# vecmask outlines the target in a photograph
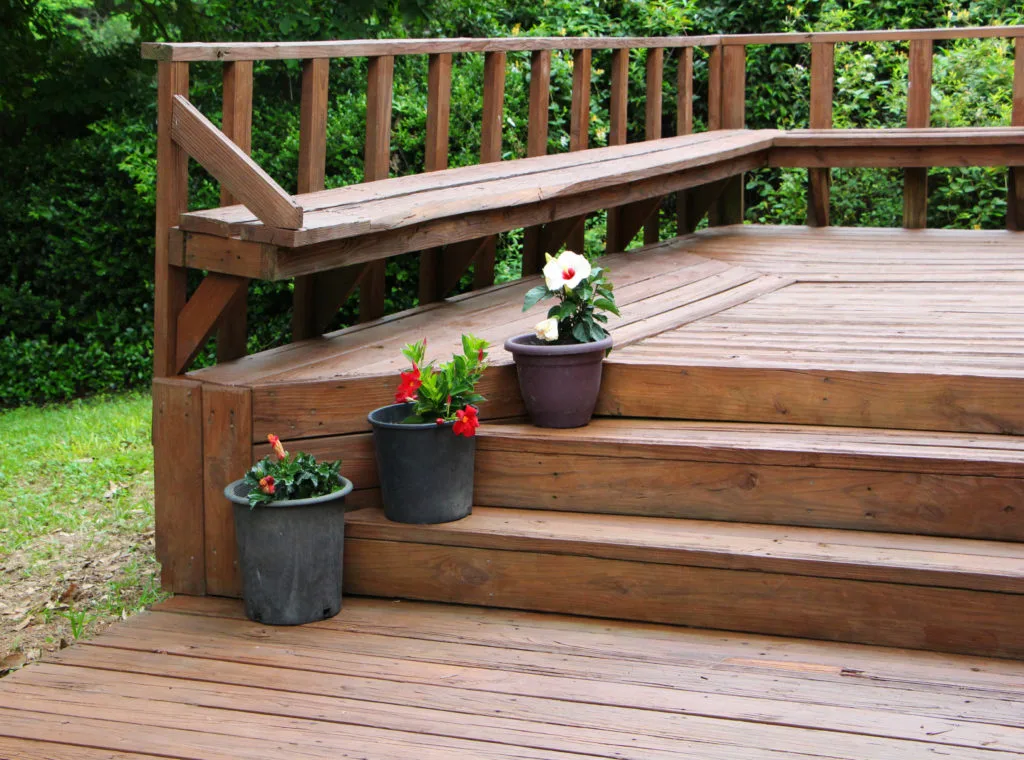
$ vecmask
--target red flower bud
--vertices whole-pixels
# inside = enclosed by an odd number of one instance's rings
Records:
[[[260,491],[267,495],[273,495],[275,492],[275,479],[271,476],[266,476],[259,481]]]
[[[445,422],[444,418],[438,417],[436,420],[436,425],[441,426],[445,424]]]

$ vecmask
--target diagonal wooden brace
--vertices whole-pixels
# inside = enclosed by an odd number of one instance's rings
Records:
[[[617,208],[616,223],[609,231],[606,250],[609,254],[623,251],[649,219],[656,214],[662,203],[662,197],[653,197]]]
[[[205,343],[217,328],[226,313],[237,300],[243,298],[247,292],[248,279],[241,277],[211,272],[207,275],[179,314],[177,320],[177,341],[175,359],[176,375],[185,372]]]

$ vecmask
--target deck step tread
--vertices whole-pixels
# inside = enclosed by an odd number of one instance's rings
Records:
[[[1024,594],[1024,545],[1014,543],[839,530],[667,518],[477,507],[469,517],[456,522],[437,525],[412,525],[390,522],[379,509],[369,508],[347,514],[349,538],[515,551],[551,553],[648,563],[741,570]]]

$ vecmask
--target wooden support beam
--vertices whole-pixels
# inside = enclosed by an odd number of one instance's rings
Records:
[[[485,54],[483,102],[480,163],[499,162],[502,156],[502,136],[506,65],[506,52],[493,52]],[[497,242],[497,236],[490,236],[473,259],[474,265],[473,288],[477,289],[493,285]]]
[[[203,515],[206,584],[206,593],[221,596],[241,596],[241,580],[238,566],[232,504],[223,496],[223,489],[231,482],[242,476],[252,464],[252,438],[253,418],[251,389],[245,388],[205,384],[202,395],[202,462],[204,505]]]
[[[646,72],[645,130],[645,140],[661,139],[662,134],[663,97],[662,92],[664,68],[664,50],[660,48],[652,48],[647,51]],[[647,216],[643,224],[645,245],[650,245],[658,242],[660,236],[658,207]]]
[[[909,79],[908,89],[907,126],[911,128],[922,128],[930,126],[930,117],[933,53],[933,44],[931,39],[913,39],[910,44],[908,75]],[[927,168],[904,169],[904,205],[903,226],[907,228],[920,229],[927,227]]]
[[[324,190],[325,182],[328,103],[329,99],[329,59],[306,59],[303,64],[300,116],[300,139],[297,190],[301,194]],[[319,335],[323,329],[313,316],[325,308],[317,302],[326,289],[316,286],[319,273],[298,278],[294,281],[292,324],[292,340],[296,341]]]
[[[833,125],[834,69],[834,43],[812,43],[811,68],[810,118],[809,125],[811,129],[831,129]],[[830,225],[830,203],[831,169],[809,169],[808,201],[807,224],[813,227],[823,227]]]
[[[619,207],[620,215],[619,225],[616,229],[617,238],[609,237],[608,248],[610,253],[623,252],[640,230],[650,223],[652,217],[656,219],[662,203],[663,197],[655,197]]]
[[[442,264],[438,288],[441,298],[456,287],[469,266],[479,261],[479,257],[486,254],[488,247],[496,238],[492,237],[478,238],[451,244],[442,249]]]
[[[551,52],[546,49],[532,52],[529,99],[527,156],[531,157],[546,155],[547,151],[550,98],[550,80]],[[539,252],[538,243],[540,232],[539,225],[525,229],[522,259],[522,276],[539,272],[543,264],[543,255]]]
[[[161,585],[167,591],[183,594],[202,595],[206,593],[205,574],[203,459],[202,410],[202,383],[184,378],[159,377],[154,379],[152,390],[153,404],[154,494],[156,556],[161,565]]]
[[[176,374],[184,373],[227,314],[237,307],[238,302],[246,297],[248,282],[246,278],[210,272],[204,279],[180,312],[177,319]]]
[[[170,231],[178,222],[180,215],[188,209],[188,155],[174,140],[172,134],[173,97],[189,95],[189,63],[161,61],[158,65],[158,118],[155,252],[154,339],[154,377],[168,377],[176,374],[177,320],[187,298],[187,274],[184,267],[171,261],[170,244]]]
[[[430,55],[428,66],[428,96],[424,171],[428,173],[448,168],[452,57],[449,53]],[[443,297],[440,281],[441,248],[433,248],[421,252],[419,266],[419,300],[421,304],[433,302]]]
[[[253,85],[253,65],[251,61],[225,62],[223,70],[223,104],[222,131],[247,155],[251,154],[252,101]],[[243,293],[232,304],[218,327],[216,342],[216,355],[218,363],[228,361],[247,355],[247,296]],[[221,187],[221,206],[235,205],[235,199],[226,187]]]
[[[746,65],[746,47],[741,45],[725,45],[722,49],[720,66],[720,111],[719,124],[721,129],[741,129],[745,127]],[[744,194],[745,180],[743,174],[733,177],[721,193],[715,205],[709,212],[709,223],[713,226],[736,224],[742,223],[744,215]]]
[[[609,145],[624,145],[627,141],[628,107],[628,84],[629,48],[623,48],[612,51],[610,83],[610,128],[608,140]],[[606,252],[610,253],[621,248],[616,248],[617,243],[613,242],[621,240],[620,227],[621,207],[607,209],[606,236]]]
[[[392,115],[394,56],[377,56],[368,59],[365,156],[364,161],[364,182],[388,178],[390,166],[390,143]],[[383,315],[385,302],[385,261],[375,261],[367,264],[359,280],[360,296],[360,322],[373,321]]]
[[[178,94],[173,96],[171,133],[174,140],[262,221],[268,226],[296,230],[302,226],[303,210],[270,176],[191,104],[184,96]]]
[[[568,246],[568,241],[582,232],[585,222],[586,216],[572,216],[550,222],[543,226],[540,238],[540,247],[542,255],[555,253],[564,246]]]
[[[717,44],[711,48],[708,59],[708,98],[707,102],[708,114],[707,130],[716,130],[722,128],[721,121],[721,115],[723,94],[722,90],[723,84],[722,74],[723,54],[723,46]]]
[[[693,133],[693,51],[692,47],[680,48],[679,53],[677,72],[677,118],[676,127],[677,135],[683,135]],[[682,190],[676,193],[676,213],[677,235],[688,234],[696,227],[697,221],[691,222],[692,213],[689,191]]]
[[[678,234],[682,235],[693,233],[702,218],[709,212],[732,181],[731,177],[711,182],[685,191],[687,198],[687,211],[686,226],[678,228]]]
[[[1024,231],[1024,166],[1010,166],[1008,172],[1007,228],[1012,230]],[[1015,60],[1013,86],[1013,101],[1010,125],[1024,127],[1024,38],[1018,36],[1014,41]]]
[[[570,120],[570,151],[586,150],[589,145],[590,105],[592,66],[592,51],[588,49],[573,51],[573,78]],[[583,255],[585,246],[585,224],[573,228],[573,233],[565,243],[568,248]]]

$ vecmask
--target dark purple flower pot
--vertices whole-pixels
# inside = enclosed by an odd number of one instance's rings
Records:
[[[517,368],[521,393],[532,423],[538,427],[561,428],[581,427],[588,424],[595,408],[600,388],[603,362],[606,353],[612,346],[612,337],[590,343],[561,345],[542,342],[531,333],[507,339],[503,347],[513,354]]]

